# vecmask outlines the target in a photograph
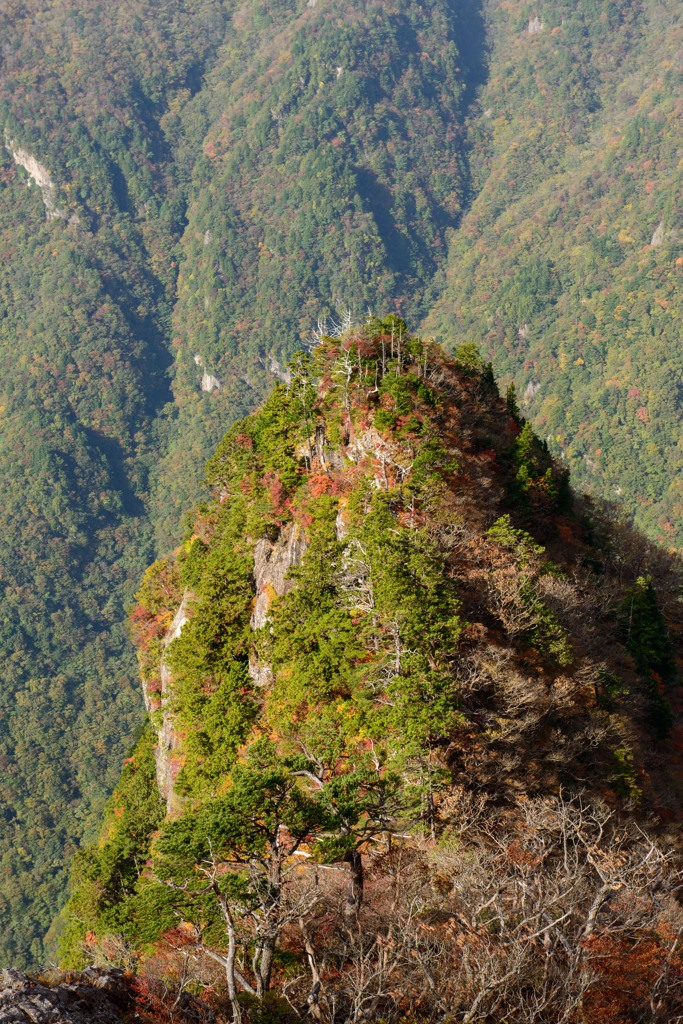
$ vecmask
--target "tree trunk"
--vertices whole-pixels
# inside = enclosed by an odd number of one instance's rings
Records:
[[[228,954],[226,960],[226,978],[229,998],[231,1005],[233,1016],[233,1024],[241,1024],[242,1020],[241,1008],[237,999],[237,994],[235,972],[236,944],[236,940],[234,928],[230,926],[228,938]]]
[[[299,926],[302,935],[312,977],[312,984],[311,989],[307,998],[306,1010],[316,1021],[322,1021],[322,1014],[319,1002],[322,986],[321,980],[317,966],[314,947],[304,919],[299,917]]]
[[[350,874],[346,902],[344,908],[344,913],[346,917],[356,917],[360,911],[362,906],[364,886],[364,876],[361,856],[357,849],[346,854],[344,859],[349,865],[349,870]]]
[[[259,990],[257,993],[261,999],[269,989],[275,949],[275,938],[271,936],[267,936],[263,941],[262,949],[260,959],[258,977]]]

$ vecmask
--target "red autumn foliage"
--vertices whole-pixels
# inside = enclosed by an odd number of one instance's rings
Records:
[[[587,995],[585,1003],[585,1024],[636,1024],[649,1018],[650,1000],[656,997],[657,984],[680,989],[683,984],[683,961],[679,952],[672,955],[668,944],[662,942],[658,936],[641,935],[634,939],[628,936],[605,933],[591,937],[585,944],[598,979]]]
[[[273,512],[277,515],[285,511],[288,494],[277,473],[269,471],[264,474],[263,483],[267,489],[272,506]]]
[[[330,493],[332,488],[332,480],[326,473],[319,473],[313,474],[308,478],[308,485],[310,492],[313,497],[318,497],[324,494]]]

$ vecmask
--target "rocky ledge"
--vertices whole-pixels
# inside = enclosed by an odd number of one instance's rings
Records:
[[[14,968],[0,971],[0,1024],[90,1024],[121,1024],[126,1007],[130,1004],[130,995],[123,973],[118,971],[100,971],[91,968],[78,975],[55,973],[54,979],[34,980]]]

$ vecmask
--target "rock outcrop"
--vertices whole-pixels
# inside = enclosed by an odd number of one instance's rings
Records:
[[[257,542],[254,554],[254,579],[256,600],[251,619],[251,627],[255,630],[265,625],[269,607],[274,595],[283,596],[291,590],[294,584],[288,578],[289,570],[300,563],[308,544],[298,524],[292,523],[283,529],[276,541],[271,541],[264,537]]]
[[[655,247],[662,244],[664,242],[665,238],[664,222],[660,221],[652,236],[650,244],[651,246]]]
[[[182,740],[175,727],[169,704],[172,684],[172,674],[164,656],[162,656],[160,671],[161,683],[161,720],[156,748],[156,767],[157,783],[160,795],[166,801],[167,813],[172,813],[179,808],[174,785],[177,767],[173,757],[180,749]],[[164,640],[164,650],[168,647],[172,641],[178,637],[189,616],[188,608],[189,596],[186,591]]]
[[[123,974],[119,971],[102,971],[92,968],[78,975],[58,975],[55,982],[33,980],[18,970],[8,969],[0,972],[0,1024],[83,1024],[120,1024],[124,1019],[124,1013],[131,1001],[129,991]]]
[[[275,596],[283,596],[291,590],[295,583],[288,578],[290,569],[300,564],[307,547],[307,542],[301,528],[293,523],[285,527],[275,542],[264,537],[257,542],[254,553],[254,564],[253,577],[256,597],[250,623],[252,630],[256,631],[265,626],[271,602]],[[249,674],[256,686],[268,686],[272,681],[272,670],[269,664],[252,655],[249,664]]]
[[[20,166],[29,174],[31,181],[39,187],[45,208],[47,220],[61,219],[65,220],[69,219],[68,214],[57,207],[55,200],[55,186],[48,169],[31,154],[19,146],[12,140],[6,137],[5,144],[15,163]],[[73,222],[78,223],[77,215],[73,215]]]

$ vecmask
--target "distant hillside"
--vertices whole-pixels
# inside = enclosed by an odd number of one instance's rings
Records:
[[[626,529],[607,523],[572,496],[565,473],[516,410],[513,397],[500,398],[490,370],[467,345],[450,362],[439,347],[408,335],[405,323],[392,315],[323,342],[309,357],[299,357],[261,409],[229,430],[206,468],[213,497],[201,505],[182,547],[146,571],[132,616],[150,727],[125,765],[98,841],[77,855],[63,947],[67,967],[107,964],[136,973],[140,1012],[169,1022],[184,990],[200,993],[222,1020],[345,1021],[635,1022],[648,1012],[651,991],[662,992],[652,1021],[670,1020],[683,1007],[683,962],[674,931],[680,912],[673,897],[680,880],[667,839],[676,835],[683,810],[680,673],[683,636],[679,563]]]
[[[576,483],[620,504],[650,536],[679,549],[683,543],[683,418],[683,357],[681,350],[683,239],[681,162],[681,9],[676,0],[630,0],[619,4],[589,0],[538,2],[489,0],[485,5],[489,44],[488,80],[478,96],[478,112],[471,122],[473,188],[477,195],[452,239],[448,284],[427,322],[427,330],[452,344],[472,339],[492,357],[497,375],[514,377],[524,410],[554,452],[566,460]]]
[[[183,110],[178,127],[196,145],[187,196],[187,224],[179,248],[179,271],[173,323],[175,362],[174,396],[179,415],[169,456],[161,467],[154,516],[165,544],[176,534],[178,518],[197,495],[201,457],[219,440],[227,423],[262,400],[294,350],[309,341],[318,319],[340,318],[348,308],[358,316],[379,305],[425,314],[434,295],[433,278],[446,259],[446,231],[457,223],[468,190],[462,125],[482,60],[483,28],[473,3],[457,9],[446,0],[420,5],[403,0],[321,3],[257,3],[240,8],[201,93]]]
[[[159,120],[171,101],[197,78],[223,25],[219,3],[194,4],[190,13],[181,3],[9,2],[0,3],[0,250],[0,590],[3,596],[0,641],[0,796],[3,824],[0,836],[0,963],[10,966],[44,961],[42,939],[64,890],[65,860],[96,821],[140,718],[141,704],[134,686],[134,667],[124,621],[136,577],[154,550],[145,508],[149,462],[157,444],[152,422],[170,396],[166,375],[170,360],[165,333],[173,295],[173,241],[182,207]],[[175,36],[155,18],[161,10],[175,25]]]

